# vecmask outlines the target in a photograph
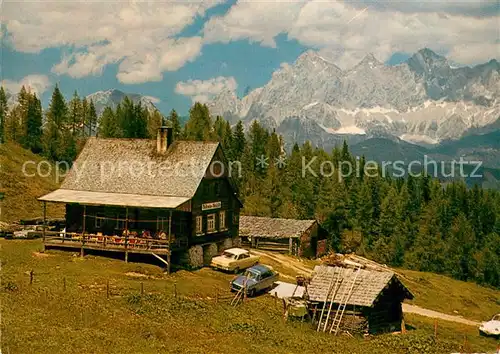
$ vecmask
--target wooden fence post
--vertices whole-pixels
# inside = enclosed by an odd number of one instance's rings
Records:
[[[106,285],[106,298],[109,299],[110,292],[109,285],[109,280],[107,280]]]
[[[63,281],[63,291],[66,291],[66,279],[64,276]]]
[[[175,282],[174,285],[174,298],[177,298],[177,287]]]
[[[33,270],[30,270],[30,285],[32,285],[34,276],[34,274]]]
[[[144,286],[143,282],[139,283],[141,284],[141,297],[144,293]]]
[[[218,288],[215,288],[215,301],[216,305],[218,303],[218,299],[219,295],[218,292]]]
[[[436,341],[437,339],[438,323],[437,319],[435,319],[434,324],[434,337]]]

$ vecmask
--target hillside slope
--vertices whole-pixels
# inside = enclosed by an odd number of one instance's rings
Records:
[[[233,353],[287,354],[292,353],[333,353],[371,354],[402,353],[406,354],[468,352],[493,352],[497,344],[495,339],[480,337],[476,327],[439,320],[436,340],[434,336],[434,319],[415,315],[404,316],[409,329],[406,334],[388,334],[366,337],[334,336],[328,333],[318,333],[308,322],[284,321],[282,303],[264,294],[248,299],[237,307],[229,305],[232,298],[228,288],[232,275],[205,268],[195,271],[180,270],[167,277],[158,266],[143,264],[90,255],[83,258],[73,256],[72,252],[54,251],[41,253],[41,240],[0,240],[0,249],[2,253],[2,300],[0,307],[3,322],[2,347],[7,353],[210,353],[216,354]],[[482,299],[485,290],[464,283],[460,290],[470,289],[466,297]],[[434,293],[434,301],[447,302],[449,293],[459,288],[455,287]],[[275,264],[284,280],[295,273]],[[29,268],[34,270],[34,283],[29,286],[29,277],[25,273]],[[267,258],[263,258],[265,264],[275,265]],[[489,309],[480,318],[491,316]],[[466,336],[468,350],[463,349]],[[428,275],[415,272],[415,277]],[[413,286],[416,296],[422,296]],[[498,298],[498,293],[491,293],[492,297]]]
[[[58,187],[57,178],[54,165],[44,162],[43,158],[30,152],[15,144],[12,143],[0,144],[0,191],[5,193],[2,210],[2,221],[7,222],[13,222],[24,218],[39,217],[43,215],[42,205],[36,198],[57,188]],[[53,205],[49,204],[47,210],[48,216],[53,217],[58,217],[63,215],[63,207],[60,205]]]

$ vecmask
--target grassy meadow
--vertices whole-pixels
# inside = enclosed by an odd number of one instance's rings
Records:
[[[15,222],[25,218],[40,217],[43,215],[42,203],[37,200],[37,198],[58,188],[58,180],[56,173],[55,165],[46,163],[43,158],[13,143],[0,144],[0,192],[5,192],[5,198],[2,207],[2,222]],[[48,217],[64,217],[64,205],[60,204],[48,203],[47,208]]]
[[[413,329],[404,334],[390,334],[361,338],[339,337],[315,332],[308,323],[294,322],[285,323],[282,316],[282,305],[267,295],[261,295],[235,307],[229,305],[228,283],[233,276],[204,268],[193,272],[180,270],[167,277],[157,265],[138,263],[126,263],[121,260],[91,255],[82,258],[70,252],[52,251],[42,252],[41,240],[2,240],[1,245],[1,350],[5,353],[247,353],[449,353],[464,350],[493,352],[497,344],[494,339],[479,337],[476,328],[443,321],[439,322],[437,340],[434,336],[434,320],[414,315],[406,315],[406,324]],[[483,307],[481,301],[489,296],[498,298],[498,292],[466,283],[451,280],[442,288],[437,286],[443,279],[439,276],[412,272],[404,274],[414,280],[408,284],[417,297],[414,303],[425,307],[423,289],[431,284],[430,308],[465,313],[470,304],[459,300],[459,294],[449,294],[452,289],[464,290],[470,299],[477,298],[480,309],[471,317],[479,320],[500,306],[495,302]],[[278,270],[291,277],[296,274],[284,268]],[[30,286],[30,270],[33,270],[33,282]]]

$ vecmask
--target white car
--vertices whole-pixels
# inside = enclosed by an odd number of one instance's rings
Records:
[[[219,256],[213,258],[210,265],[214,268],[236,273],[240,271],[250,267],[258,263],[260,258],[259,256],[253,255],[248,251],[244,249],[238,248],[232,248],[226,250]]]
[[[479,329],[480,335],[496,337],[494,338],[500,338],[500,314],[496,314],[492,319],[492,320],[485,322],[482,323]]]

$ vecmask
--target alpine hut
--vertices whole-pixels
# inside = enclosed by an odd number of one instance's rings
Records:
[[[46,215],[46,202],[64,203],[66,207],[65,234],[44,235],[44,243],[46,247],[80,248],[82,253],[87,249],[123,252],[126,260],[129,253],[150,253],[157,257],[166,255],[169,268],[171,255],[194,266],[201,266],[209,262],[212,256],[233,245],[238,245],[239,216],[242,205],[235,185],[231,177],[231,166],[225,158],[221,145],[215,142],[174,141],[171,127],[160,127],[156,139],[117,139],[89,138],[59,189],[39,198],[44,204],[44,219]]]

